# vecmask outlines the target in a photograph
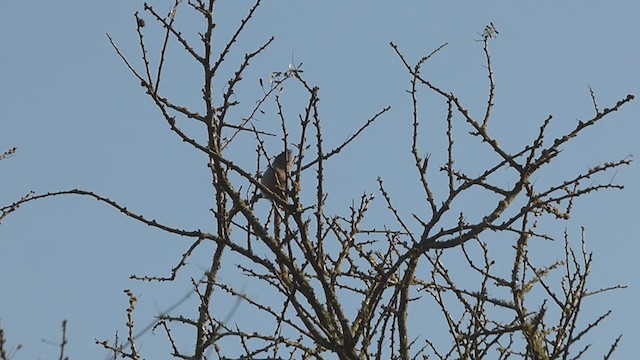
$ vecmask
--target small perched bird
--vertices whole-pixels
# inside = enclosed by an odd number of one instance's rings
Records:
[[[288,182],[289,174],[291,170],[293,162],[292,150],[286,150],[276,156],[272,163],[263,174],[261,179],[261,183],[273,192],[282,198],[286,198],[285,196],[288,190]]]

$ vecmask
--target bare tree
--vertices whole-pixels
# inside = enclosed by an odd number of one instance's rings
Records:
[[[0,325],[0,360],[9,360],[13,358],[18,351],[22,348],[22,344],[15,345],[15,348],[8,348],[6,344],[7,340],[3,329]],[[0,224],[11,213],[16,210],[20,206],[17,204],[13,204],[15,205],[2,207],[0,215]],[[7,150],[0,154],[0,160],[4,160],[12,156],[16,153],[17,149],[18,148],[14,147]],[[20,200],[25,200],[29,195],[27,195]]]
[[[230,79],[221,79],[221,69],[261,2],[257,0],[222,50],[214,53],[215,0],[176,1],[166,16],[145,2],[144,12],[165,34],[155,61],[148,52],[145,32],[150,30],[141,14],[134,14],[142,61],[137,67],[110,36],[109,41],[177,137],[207,157],[215,199],[215,233],[178,228],[134,211],[119,202],[87,190],[75,189],[28,196],[2,209],[3,216],[25,202],[71,194],[93,197],[139,222],[171,234],[192,239],[192,245],[180,256],[169,277],[134,276],[141,281],[175,281],[191,255],[206,241],[216,244],[210,263],[200,280],[191,280],[200,303],[192,316],[162,313],[154,327],[163,329],[175,358],[204,360],[212,350],[217,357],[272,358],[408,359],[417,357],[444,359],[514,358],[537,359],[578,358],[590,347],[585,337],[611,313],[591,318],[584,327],[578,320],[585,298],[623,286],[589,291],[586,285],[593,257],[586,249],[584,233],[576,245],[565,232],[563,253],[558,253],[558,262],[537,261],[531,249],[557,237],[542,230],[542,222],[568,220],[576,198],[601,190],[624,188],[601,176],[631,163],[630,157],[605,163],[564,179],[551,179],[547,185],[537,185],[531,179],[545,170],[575,138],[635,98],[631,94],[601,110],[593,94],[594,114],[563,134],[549,137],[552,115],[542,121],[537,135],[514,152],[503,148],[490,129],[495,88],[489,42],[499,33],[491,23],[481,35],[489,83],[487,101],[482,114],[472,114],[458,96],[424,77],[420,70],[445,44],[413,64],[393,42],[390,46],[409,75],[413,130],[411,150],[424,200],[424,210],[407,218],[396,206],[383,180],[379,178],[379,194],[395,225],[375,225],[378,219],[366,217],[376,195],[366,193],[341,213],[331,213],[326,209],[325,165],[336,157],[378,119],[391,110],[387,107],[371,111],[371,116],[340,145],[329,149],[325,144],[318,86],[308,83],[299,65],[273,72],[268,80],[259,80],[263,90],[248,113],[240,117],[234,112],[239,104],[236,93],[251,62],[257,60],[274,39],[270,38],[255,50],[244,55]],[[170,42],[177,42],[202,70],[202,105],[196,110],[164,97],[161,85]],[[421,150],[419,100],[421,90],[436,96],[446,105],[446,148],[429,150],[446,154],[442,163],[435,163]],[[272,326],[255,327],[230,324],[229,313],[216,311],[216,299],[230,296],[251,306],[255,312],[272,318]],[[137,297],[128,289],[127,338],[97,342],[117,356],[140,360],[133,317]],[[484,167],[478,174],[456,165],[456,127],[469,131],[464,135],[478,140],[488,152],[475,160]],[[257,300],[218,276],[222,266],[235,266],[250,281],[270,295]],[[199,14],[205,24],[196,42],[178,28],[174,20],[182,11]],[[287,105],[278,94],[284,87],[305,93],[306,99],[295,122],[286,117],[283,110]],[[236,146],[257,151],[255,171],[240,166],[241,160],[229,157],[226,150]],[[273,105],[281,126],[277,135],[254,120]],[[205,143],[197,140],[181,129],[185,121],[203,123]],[[510,258],[491,256],[496,238],[509,239]],[[419,328],[410,324],[424,309],[437,310],[439,317],[425,319],[430,323]],[[185,328],[195,329],[192,345],[179,344],[172,334]],[[466,209],[480,193],[487,202],[480,216]],[[261,171],[285,173],[284,182],[261,181]],[[282,137],[282,147],[273,152],[264,145],[266,137]],[[222,260],[231,252],[240,257],[235,265]],[[621,337],[617,337],[605,358],[613,353]],[[268,161],[281,153],[280,161]],[[270,202],[268,211],[259,205]]]

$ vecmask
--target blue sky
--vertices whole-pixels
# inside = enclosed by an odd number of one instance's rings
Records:
[[[339,144],[370,116],[389,104],[393,108],[329,168],[328,188],[332,210],[343,211],[364,192],[375,192],[379,175],[407,214],[420,211],[422,205],[405,189],[417,183],[410,156],[410,117],[409,78],[388,42],[394,41],[412,63],[445,42],[449,45],[425,66],[425,75],[444,88],[457,94],[472,112],[483,110],[487,83],[479,32],[492,21],[501,33],[490,43],[497,89],[493,132],[510,150],[534,137],[542,120],[554,114],[553,134],[560,134],[594,113],[588,86],[594,88],[600,107],[610,106],[630,93],[640,96],[640,5],[637,1],[489,2],[384,1],[362,2],[265,1],[240,41],[217,85],[221,89],[241,57],[274,35],[276,40],[245,76],[246,82],[238,96],[249,108],[260,90],[257,79],[287,68],[292,61],[302,64],[307,81],[320,87],[320,103],[328,146]],[[108,43],[107,32],[139,67],[133,12],[142,11],[142,2],[119,0],[106,2],[72,1],[59,2],[3,0],[0,12],[0,151],[17,145],[18,153],[0,163],[2,182],[1,204],[7,204],[33,189],[37,193],[78,187],[94,191],[121,202],[132,209],[183,228],[212,229],[210,183],[205,158],[177,139]],[[0,224],[0,322],[12,346],[21,341],[25,345],[16,358],[56,358],[56,347],[39,340],[58,341],[61,320],[69,319],[70,358],[100,358],[104,353],[93,339],[110,339],[116,330],[124,331],[126,298],[122,290],[130,287],[139,297],[139,325],[148,323],[159,310],[169,307],[189,290],[188,278],[208,262],[203,253],[180,283],[158,286],[129,281],[129,275],[167,275],[189,243],[147,228],[88,198],[66,197],[28,204]],[[589,249],[596,253],[591,285],[595,288],[622,283],[630,288],[590,300],[595,312],[610,308],[615,312],[598,333],[605,343],[595,345],[591,356],[599,356],[619,332],[625,334],[617,356],[630,359],[639,341],[637,300],[640,296],[637,231],[640,172],[636,163],[617,172],[614,180],[627,186],[623,192],[602,192],[577,201],[572,219],[558,226],[577,236],[582,226],[586,227]],[[557,166],[549,168],[548,176],[567,177],[603,162],[640,154],[640,106],[636,100],[565,148]],[[168,98],[197,107],[199,71],[173,42],[164,89]],[[218,49],[228,38],[251,3],[221,0],[218,6]],[[421,106],[427,129],[442,122],[441,104],[429,97]],[[235,147],[228,154],[252,171],[254,151]],[[424,149],[437,153],[442,134],[426,130]],[[472,144],[461,143],[461,163],[476,166]],[[141,340],[149,358],[162,358],[154,348],[157,340],[150,336]],[[291,121],[304,104],[285,92]],[[201,24],[178,14],[178,22],[188,33]],[[149,39],[159,45],[162,36],[147,16]],[[154,5],[164,14],[173,1],[156,1]],[[231,271],[223,275],[242,286],[244,280]],[[186,129],[196,137],[201,128],[185,123]],[[280,144],[275,140],[267,145],[276,152]]]

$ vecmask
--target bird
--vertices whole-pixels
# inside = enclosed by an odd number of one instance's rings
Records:
[[[293,163],[293,156],[291,150],[286,150],[276,156],[276,157],[263,174],[261,178],[261,183],[275,194],[284,199],[288,191],[288,179]]]
[[[261,184],[270,190],[270,191],[286,201],[286,196],[288,193],[288,181],[293,163],[293,155],[291,150],[285,150],[274,158],[273,162],[269,165],[263,174],[260,179]],[[249,200],[250,206],[253,206],[260,198],[265,197],[272,201],[273,210],[276,208],[275,202],[273,202],[272,195],[260,192],[256,192],[253,197]],[[240,210],[240,206],[237,203],[229,212],[228,218],[233,218]],[[274,214],[276,223],[279,223],[280,217],[277,213]]]

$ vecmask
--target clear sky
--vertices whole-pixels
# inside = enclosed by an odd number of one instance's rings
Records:
[[[334,209],[342,211],[365,191],[374,192],[378,175],[408,214],[421,208],[403,189],[418,182],[410,159],[410,118],[409,77],[388,42],[395,41],[412,63],[445,42],[450,44],[425,67],[425,74],[443,88],[456,92],[472,112],[481,110],[486,100],[487,83],[479,32],[492,21],[501,33],[491,43],[496,83],[495,132],[508,149],[534,137],[541,121],[553,113],[556,135],[594,114],[588,86],[592,86],[601,107],[609,107],[630,93],[640,96],[640,1],[542,1],[530,2],[496,1],[265,1],[244,35],[224,71],[231,75],[239,58],[274,35],[276,41],[254,64],[238,97],[249,106],[260,91],[257,79],[287,68],[290,62],[302,63],[306,80],[320,87],[320,110],[326,124],[326,143],[339,144],[365,120],[389,104],[393,109],[339,160],[331,164],[328,188]],[[105,33],[109,33],[131,59],[140,67],[133,13],[142,10],[142,1],[30,1],[4,0],[0,2],[0,150],[19,147],[15,156],[0,162],[1,186],[0,205],[8,204],[30,191],[41,192],[78,188],[96,191],[140,212],[182,228],[212,230],[211,192],[205,158],[177,139],[111,47]],[[0,224],[0,325],[5,329],[9,347],[24,343],[18,359],[57,358],[57,347],[46,342],[59,342],[61,320],[69,320],[69,356],[73,359],[99,358],[106,354],[93,341],[111,339],[117,329],[123,335],[127,298],[121,291],[130,287],[139,297],[138,325],[147,324],[160,311],[177,302],[189,289],[188,277],[207,264],[207,253],[193,259],[193,272],[171,285],[144,284],[127,279],[131,275],[167,275],[189,243],[144,226],[89,198],[65,197],[28,204]],[[609,307],[615,311],[597,333],[591,356],[600,357],[618,333],[624,334],[617,358],[626,359],[637,353],[640,317],[636,303],[640,295],[637,225],[639,220],[640,174],[636,163],[615,173],[615,181],[627,186],[623,192],[602,192],[577,201],[572,220],[559,225],[578,237],[580,226],[586,227],[589,249],[596,253],[591,283],[594,288],[622,283],[630,287],[592,300],[594,314],[583,313],[588,321]],[[568,177],[602,162],[640,154],[640,104],[637,99],[566,148],[556,175]],[[165,86],[166,95],[188,105],[200,102],[198,70],[173,42]],[[246,1],[219,1],[218,49],[223,44],[250,6]],[[140,342],[147,358],[163,358],[168,350],[164,337],[146,335]],[[234,148],[230,154],[251,171],[254,151]],[[154,56],[162,35],[146,15]],[[188,32],[201,24],[178,14],[179,23]],[[302,105],[292,99],[289,111],[293,122]],[[154,1],[154,5],[164,14],[174,1]],[[426,116],[440,105],[425,103],[421,109]],[[218,89],[223,88],[226,75],[218,80]],[[201,129],[185,124],[194,135]],[[268,143],[275,153],[281,144]],[[436,115],[430,121],[445,121]]]

